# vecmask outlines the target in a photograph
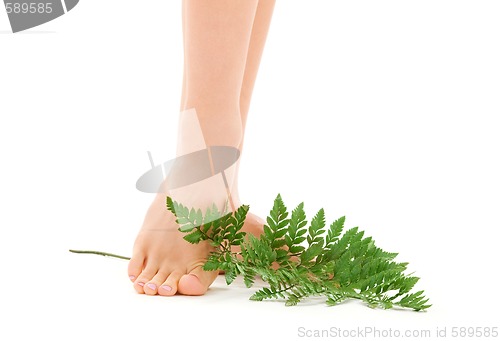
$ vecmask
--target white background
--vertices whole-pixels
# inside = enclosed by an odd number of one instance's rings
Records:
[[[69,254],[68,249],[94,249],[128,255],[152,196],[135,190],[135,180],[150,167],[146,152],[150,150],[158,163],[173,156],[182,77],[181,1],[82,0],[68,15],[25,32],[12,35],[5,11],[0,7],[0,309],[4,312],[0,332],[10,339],[92,340],[131,339],[171,340],[173,333],[184,338],[299,339],[298,328],[316,329],[369,327],[416,330],[446,328],[450,338],[452,327],[498,327],[498,274],[499,182],[500,46],[499,1],[382,1],[278,0],[254,95],[241,170],[241,195],[255,213],[266,216],[278,192],[291,209],[303,200],[309,217],[324,206],[329,222],[345,214],[347,227],[359,226],[383,248],[397,253],[421,279],[416,289],[424,289],[434,305],[425,313],[373,310],[354,302],[328,308],[322,301],[309,301],[297,307],[284,307],[283,302],[249,302],[252,291],[239,283],[228,288],[220,278],[205,297],[148,297],[134,292],[126,274],[127,262],[98,256]]]

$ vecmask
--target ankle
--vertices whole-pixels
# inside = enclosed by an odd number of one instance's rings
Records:
[[[179,123],[177,149],[177,154],[181,155],[206,148],[210,146],[229,146],[239,149],[243,141],[243,129],[241,119],[238,108],[231,111],[226,110],[227,114],[218,111],[206,110],[197,110],[193,108],[181,112]]]

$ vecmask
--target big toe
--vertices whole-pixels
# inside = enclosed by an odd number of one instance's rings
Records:
[[[184,295],[197,296],[205,294],[209,287],[214,281],[218,275],[218,271],[205,271],[199,266],[193,270],[188,274],[183,275],[179,280],[178,285],[177,292]]]

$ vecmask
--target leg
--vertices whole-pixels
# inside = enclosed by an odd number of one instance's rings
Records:
[[[244,74],[240,94],[240,114],[244,134],[246,126],[247,119],[252,95],[260,63],[266,40],[276,0],[259,0],[252,28],[247,54]],[[183,89],[181,103],[181,111],[188,107],[186,103],[186,76],[184,71]],[[240,144],[240,151],[243,146],[243,140]],[[184,26],[184,31],[187,29]]]
[[[252,27],[257,7],[258,0],[184,0],[183,5],[185,56],[184,92],[181,109],[196,109],[206,145],[226,145],[238,147],[242,139],[242,126],[239,103]],[[202,295],[217,276],[217,272],[205,272],[200,268],[211,249],[208,243],[192,245],[183,240],[172,214],[165,209],[165,195],[158,194],[147,213],[143,226],[134,246],[133,257],[129,264],[129,275],[134,283],[134,287],[139,293],[169,295],[177,293],[195,295]],[[177,149],[183,151],[182,139]]]
[[[242,152],[244,135],[252,95],[259,67],[266,41],[272,17],[275,4],[275,0],[259,0],[256,11],[249,42],[247,54],[245,60],[245,68],[239,96],[239,105],[242,129],[242,138],[238,147]],[[243,230],[248,233],[259,235],[262,231],[265,221],[251,212],[249,212],[247,216]],[[235,172],[234,185],[231,189],[231,194],[237,207],[242,203],[239,198],[238,183],[238,177],[240,161],[238,161],[235,168]],[[183,83],[183,90],[181,104],[181,111],[190,107],[186,102],[187,92],[186,85],[186,73],[185,71]]]
[[[242,126],[243,137],[238,149],[243,150],[243,141],[250,104],[255,83],[259,67],[270,25],[276,0],[259,0],[256,11],[251,33],[246,59],[244,72],[241,87],[239,101],[239,108]],[[182,97],[181,102],[181,111],[190,107],[186,102],[187,91],[186,84],[186,70],[184,73]],[[184,26],[184,31],[187,29]]]
[[[239,101],[242,86],[253,23],[258,2],[257,0],[227,0],[207,1],[185,0],[185,90],[183,110],[192,108],[196,109],[205,140],[207,145],[226,145],[238,147],[242,138],[242,131]]]
[[[249,47],[247,55],[244,75],[240,95],[240,111],[243,130],[243,137],[246,127],[247,120],[252,94],[265,44],[272,17],[275,4],[275,0],[259,0],[251,35]],[[262,225],[266,222],[249,211],[244,230],[255,235],[259,234],[262,229]],[[236,177],[235,181],[236,185],[231,192],[239,205],[238,178],[238,172],[240,161],[237,162],[235,175]],[[243,148],[243,139],[239,146],[240,152]]]
[[[240,108],[243,131],[245,130],[252,94],[265,44],[275,4],[275,0],[259,0],[257,9],[253,25],[251,37],[247,56],[244,76],[240,96]],[[243,141],[240,145],[240,149],[242,149]]]
[[[239,99],[239,105],[242,129],[242,138],[238,147],[242,152],[243,146],[245,129],[253,91],[267,37],[272,17],[275,4],[275,0],[259,0],[254,18],[247,54],[245,61],[245,68],[242,81]],[[265,221],[251,212],[249,212],[243,230],[248,233],[256,235],[260,234]],[[236,163],[234,185],[231,189],[231,194],[237,207],[242,203],[239,198],[238,183],[238,173],[240,161]],[[181,110],[184,110],[190,106],[186,102],[187,91],[186,86],[186,77],[184,74],[183,89],[183,94],[181,104]]]

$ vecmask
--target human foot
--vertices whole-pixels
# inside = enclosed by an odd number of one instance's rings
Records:
[[[203,295],[218,275],[217,271],[204,271],[202,267],[208,255],[213,249],[207,241],[197,244],[190,244],[183,239],[184,234],[178,230],[178,225],[173,214],[167,210],[165,203],[165,195],[158,194],[147,212],[142,228],[134,244],[133,255],[129,263],[128,271],[129,277],[134,284],[134,289],[140,294],[170,296],[177,293],[185,295]],[[242,230],[257,236],[262,233],[264,221],[256,215],[249,213]]]

